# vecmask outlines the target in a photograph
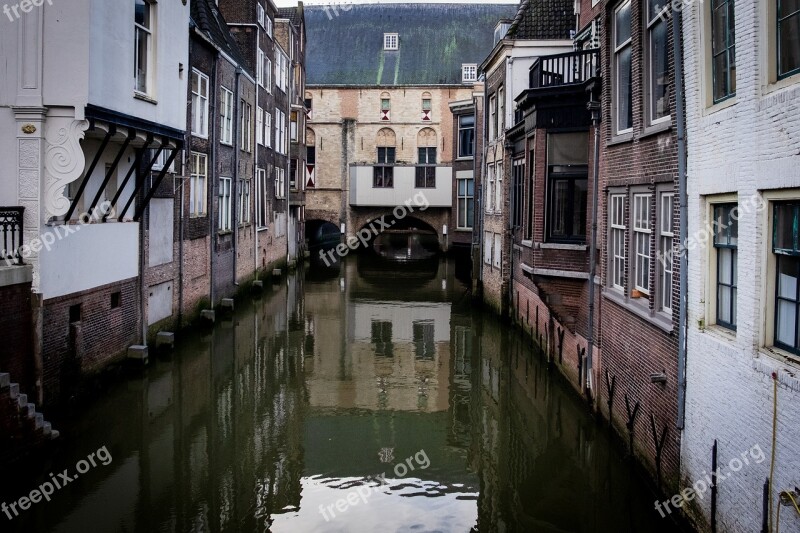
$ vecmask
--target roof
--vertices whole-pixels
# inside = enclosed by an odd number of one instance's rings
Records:
[[[308,39],[306,63],[309,85],[385,86],[398,85],[438,85],[461,84],[461,66],[465,63],[480,64],[493,47],[494,28],[499,20],[512,18],[518,10],[518,4],[461,4],[417,3],[401,4],[349,4],[347,11],[340,5],[335,12],[332,6],[305,6],[305,16]],[[400,51],[383,51],[383,33],[399,33]]]
[[[523,0],[506,37],[514,39],[529,39],[533,40],[558,39],[572,39],[571,33],[575,28],[574,0]]]
[[[284,19],[288,19],[292,25],[297,26],[301,25],[303,16],[303,11],[304,7],[301,2],[299,5],[291,7],[284,7],[278,9],[278,18]]]
[[[204,34],[226,54],[234,60],[238,65],[247,70],[247,63],[233,36],[230,31],[226,21],[214,2],[207,0],[191,0],[191,20],[195,24],[196,28]]]

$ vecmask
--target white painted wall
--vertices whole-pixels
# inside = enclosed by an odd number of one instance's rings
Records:
[[[769,326],[765,310],[772,305],[773,297],[766,285],[772,275],[765,264],[771,249],[768,214],[744,210],[739,222],[738,328],[734,334],[712,325],[702,330],[699,321],[707,321],[709,306],[715,303],[715,294],[710,282],[711,258],[708,247],[698,246],[689,252],[689,316],[686,427],[682,441],[682,476],[687,487],[710,471],[713,440],[718,440],[720,466],[729,473],[728,462],[757,445],[766,453],[766,461],[748,464],[719,484],[718,531],[758,533],[761,529],[763,481],[769,476],[773,421],[773,371],[779,374],[776,460],[774,486],[777,491],[800,486],[800,366],[782,360],[764,348],[765,331]],[[707,3],[697,3],[684,11],[688,145],[689,236],[700,234],[707,219],[709,202],[723,194],[730,194],[741,203],[754,195],[777,190],[793,191],[800,197],[800,76],[775,85],[768,82],[766,3],[759,0],[736,1],[737,97],[709,108],[707,96],[708,29],[702,17],[710,11]],[[782,508],[780,532],[800,531],[800,519],[791,508]],[[710,517],[710,497],[697,501],[696,512],[707,522]]]
[[[350,206],[379,206],[392,207],[406,205],[406,201],[417,207],[425,206],[426,200],[430,207],[452,207],[452,186],[453,172],[452,167],[436,167],[436,188],[415,189],[416,166],[394,166],[394,188],[373,188],[373,181],[374,171],[372,166],[351,166],[350,195]]]
[[[138,275],[138,265],[139,243],[138,239],[139,223],[107,223],[82,226],[69,226],[74,232],[66,236],[64,227],[49,228],[49,232],[57,232],[62,238],[57,238],[49,250],[42,249],[39,256],[42,272],[40,291],[46,299],[72,294],[122,280],[134,278]]]
[[[429,321],[434,323],[434,342],[450,342],[450,328],[451,308],[450,304],[432,304],[415,305],[415,312],[412,318],[407,312],[407,304],[403,302],[355,302],[352,306],[352,320],[348,321],[352,328],[351,337],[354,341],[371,342],[372,336],[371,326],[373,321],[392,322],[392,342],[413,342],[413,323],[420,321]]]
[[[148,266],[152,267],[173,262],[174,209],[174,200],[167,198],[153,198],[149,206],[149,221]]]

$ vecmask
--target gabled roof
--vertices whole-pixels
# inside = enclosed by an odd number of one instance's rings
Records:
[[[499,20],[512,18],[518,10],[518,4],[437,4],[418,3],[400,4],[350,4],[345,11],[340,4],[335,12],[332,6],[305,6],[305,13],[308,41],[306,61],[309,85],[389,86],[394,85],[444,85],[461,83],[461,67],[463,63],[479,64],[492,49],[495,26]],[[399,33],[399,51],[383,51],[383,33]]]
[[[238,65],[249,72],[246,61],[233,36],[230,32],[226,21],[214,2],[209,0],[191,0],[191,19],[197,29],[235,61]]]
[[[507,38],[518,39],[544,40],[549,39],[572,39],[571,31],[575,29],[574,0],[523,0],[508,32]]]
[[[291,25],[298,26],[302,23],[304,6],[301,2],[299,5],[291,7],[278,8],[278,18],[287,19],[293,24]]]

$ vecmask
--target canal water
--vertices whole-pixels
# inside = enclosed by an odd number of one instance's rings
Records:
[[[147,369],[114,381],[95,401],[86,401],[57,422],[64,441],[55,456],[38,470],[2,482],[5,502],[24,495],[67,469],[68,483],[12,520],[0,513],[0,531],[109,532],[235,531],[252,532],[675,532],[677,527],[654,510],[654,497],[604,430],[587,413],[584,404],[551,372],[523,338],[473,305],[462,273],[453,259],[411,264],[386,264],[360,255],[332,268],[310,267],[268,287],[260,298],[239,302],[233,318],[219,322],[212,331],[185,336],[172,356],[155,358]]]

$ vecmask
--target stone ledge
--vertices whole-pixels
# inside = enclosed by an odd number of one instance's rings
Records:
[[[33,267],[30,265],[22,265],[18,266],[11,266],[7,267],[3,266],[0,267],[0,287],[31,283],[33,279]]]

